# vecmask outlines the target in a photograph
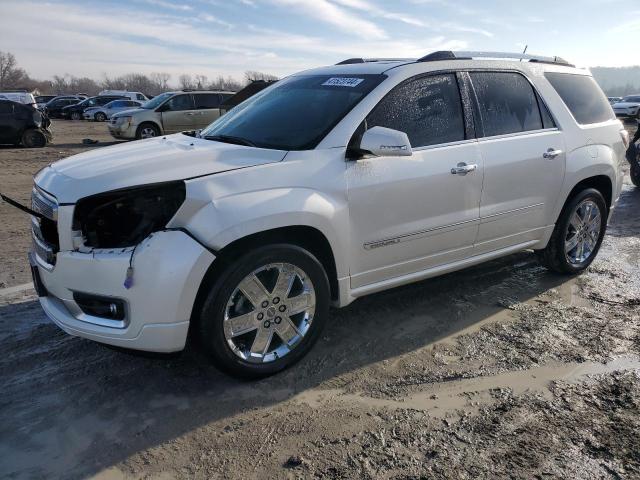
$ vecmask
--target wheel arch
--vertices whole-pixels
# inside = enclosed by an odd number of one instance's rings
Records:
[[[155,121],[153,120],[144,120],[137,126],[136,131],[136,136],[137,136],[141,128],[142,128],[146,125],[149,124],[157,128],[161,136],[163,133],[163,127]]]

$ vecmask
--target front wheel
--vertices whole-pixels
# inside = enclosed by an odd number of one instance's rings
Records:
[[[330,298],[328,280],[322,265],[311,253],[297,246],[283,244],[262,247],[236,260],[219,275],[218,279],[204,301],[199,320],[199,335],[201,342],[221,369],[236,376],[255,378],[271,375],[291,365],[304,356],[318,339],[327,317]]]
[[[153,138],[159,136],[160,132],[159,128],[155,125],[150,123],[144,123],[138,127],[136,134],[136,139],[144,139]]]
[[[27,148],[41,148],[47,146],[48,139],[46,135],[41,131],[37,129],[30,129],[25,131],[22,137],[21,141],[23,146]]]
[[[81,113],[75,111],[71,113],[71,119],[74,120],[81,120],[82,118]]]
[[[106,115],[102,112],[97,112],[94,117],[95,121],[99,122],[103,122],[107,120]]]
[[[603,196],[597,189],[588,188],[573,196],[566,204],[559,218],[552,235],[546,248],[537,252],[539,259],[544,266],[559,273],[577,273],[587,268],[595,258],[600,247],[606,231],[608,209]]]

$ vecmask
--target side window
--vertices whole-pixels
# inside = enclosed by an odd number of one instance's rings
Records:
[[[192,96],[188,94],[184,95],[176,95],[170,98],[167,102],[167,111],[176,111],[193,110],[194,106]]]
[[[136,93],[136,99],[142,101],[146,100],[145,99],[145,98],[142,94],[138,93],[137,95]]]
[[[195,99],[195,103],[196,109],[206,109],[219,108],[220,104],[220,94],[207,93],[209,94],[194,94]]]
[[[397,87],[388,94],[375,108],[366,119],[366,127],[381,126],[405,132],[408,136],[413,148],[465,140],[465,130],[461,99],[455,74],[440,75],[428,76],[412,80]]]
[[[469,72],[478,101],[479,111],[485,136],[492,136],[543,129],[543,125],[537,99],[533,88],[525,77],[517,73],[501,72]]]
[[[592,77],[584,75],[566,74],[553,72],[549,72],[544,75],[562,99],[578,123],[583,125],[603,122],[608,120],[615,119],[615,115],[603,92]]]
[[[557,126],[547,107],[539,95],[536,92],[536,95],[541,115],[542,119],[543,127],[545,129],[552,128],[556,128]]]

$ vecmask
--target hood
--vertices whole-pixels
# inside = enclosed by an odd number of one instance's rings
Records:
[[[94,194],[122,188],[175,180],[180,180],[247,167],[282,161],[287,151],[256,148],[230,144],[196,138],[181,134],[169,136],[131,142],[113,146],[95,149],[58,161],[40,171],[35,177],[34,181],[38,186],[56,197],[59,203],[75,203],[78,199]]]
[[[640,105],[640,102],[619,102],[614,104],[613,103],[613,108],[621,108],[636,107]]]
[[[135,107],[125,110],[118,111],[117,114],[112,115],[112,118],[117,117],[127,116],[132,114],[141,110],[146,110],[139,107]]]

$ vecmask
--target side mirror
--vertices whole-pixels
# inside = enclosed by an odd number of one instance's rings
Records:
[[[403,132],[379,126],[375,126],[365,131],[360,142],[359,150],[365,153],[370,153],[376,156],[412,156],[412,150],[408,136]]]

